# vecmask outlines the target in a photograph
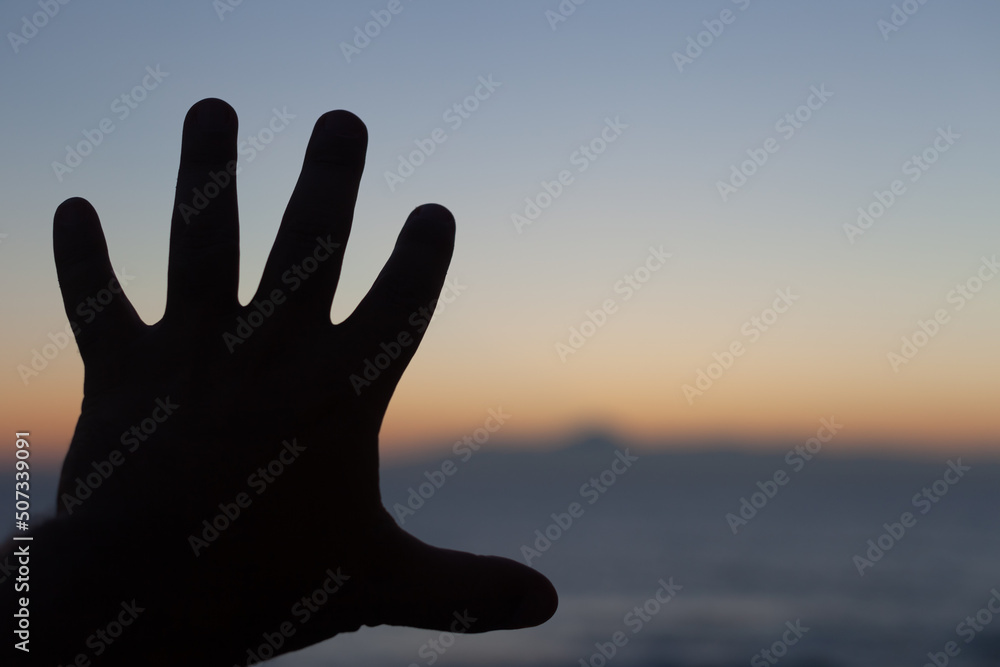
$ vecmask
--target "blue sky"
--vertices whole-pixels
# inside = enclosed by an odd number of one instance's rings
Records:
[[[972,425],[961,437],[970,441],[996,436],[983,411],[997,399],[994,378],[998,285],[989,285],[901,375],[887,366],[886,353],[945,301],[950,288],[974,274],[982,256],[999,252],[993,179],[998,148],[998,4],[927,1],[892,33],[878,27],[894,13],[890,2],[584,2],[554,27],[545,13],[559,11],[560,2],[440,2],[401,0],[394,15],[386,2],[243,2],[220,15],[217,2],[69,2],[16,51],[10,40],[41,5],[17,0],[0,8],[5,44],[0,62],[5,94],[0,261],[5,316],[2,390],[10,405],[29,411],[72,408],[83,370],[69,353],[38,381],[24,386],[16,370],[63,320],[51,255],[50,215],[67,196],[86,196],[101,214],[115,267],[135,277],[126,290],[147,322],[158,320],[165,302],[166,247],[183,115],[204,96],[225,98],[240,114],[240,137],[264,139],[277,109],[288,122],[261,151],[244,153],[239,182],[242,234],[241,292],[246,299],[256,285],[315,119],[328,109],[347,108],[365,120],[372,140],[334,319],[344,318],[375,278],[408,211],[427,200],[448,205],[460,226],[451,275],[468,289],[446,310],[404,382],[386,425],[393,441],[451,437],[477,425],[486,407],[505,402],[521,409],[520,435],[565,430],[592,419],[635,434],[796,433],[830,409],[856,414],[858,438],[944,432],[948,415]],[[696,407],[680,391],[780,289],[791,286],[803,295],[799,305]],[[566,364],[553,349],[649,252],[662,244],[672,261]],[[897,178],[907,187],[882,218],[851,244],[842,228]],[[532,224],[518,231],[510,218],[568,168],[574,180]],[[771,137],[779,149],[725,202],[716,185]],[[393,191],[384,176],[440,127],[448,138]],[[107,118],[116,126],[73,171],[59,179],[51,167]],[[902,171],[904,163],[949,128],[958,138],[914,183]],[[618,119],[621,134],[581,172],[572,156],[600,135],[608,119]],[[833,94],[789,137],[775,123],[807,102],[815,86]],[[348,63],[341,46],[373,19],[371,12],[392,18]],[[456,128],[443,115],[474,93],[482,78],[499,83]],[[149,67],[167,73],[123,119],[115,100],[141,86]],[[702,31],[723,27],[680,72],[674,56]]]

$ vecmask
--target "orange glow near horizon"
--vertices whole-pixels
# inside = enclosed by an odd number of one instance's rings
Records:
[[[962,451],[1000,453],[1000,430],[993,414],[996,387],[980,360],[991,353],[992,342],[984,332],[941,342],[895,374],[886,362],[884,352],[848,339],[836,354],[817,355],[815,349],[826,345],[821,336],[791,329],[794,322],[751,349],[690,403],[681,387],[696,384],[698,371],[713,361],[712,353],[725,348],[731,328],[710,342],[685,340],[652,319],[641,324],[642,335],[636,335],[634,321],[608,328],[563,363],[553,349],[551,328],[525,321],[516,333],[506,329],[467,330],[478,314],[474,305],[436,321],[395,393],[381,431],[382,453],[388,459],[444,449],[482,425],[492,408],[512,415],[491,441],[526,446],[563,441],[581,432],[602,431],[651,446],[684,446],[691,443],[725,443],[752,450],[768,450],[811,437],[821,418],[832,418],[844,425],[831,447],[843,452],[890,451],[899,455]],[[31,431],[36,460],[54,464],[60,462],[71,439],[82,396],[82,363],[72,344],[25,386],[14,370],[28,359],[39,340],[26,337],[6,350],[3,361],[13,371],[0,386],[4,406],[0,427],[8,433]],[[644,314],[636,305],[634,317],[641,321]]]
[[[747,359],[689,405],[679,387],[694,378],[693,373],[657,373],[656,366],[681,367],[681,360],[666,360],[631,378],[600,372],[587,363],[559,365],[558,373],[529,374],[530,359],[507,363],[502,376],[500,366],[486,366],[470,381],[458,365],[438,366],[419,356],[399,386],[382,427],[382,451],[387,458],[446,447],[482,425],[492,408],[512,415],[493,438],[498,442],[524,443],[556,441],[586,430],[601,430],[646,443],[710,442],[720,440],[751,449],[769,449],[790,441],[804,440],[814,433],[820,418],[834,418],[845,426],[835,439],[836,448],[861,452],[868,446],[904,453],[948,452],[975,449],[997,452],[997,422],[990,417],[990,388],[965,385],[963,392],[929,391],[926,377],[901,387],[882,370],[864,376],[852,375],[851,369],[843,369],[839,381],[804,384],[796,380],[809,368],[772,368],[763,378],[754,368],[759,362]],[[0,427],[8,433],[31,431],[36,459],[55,464],[62,459],[72,435],[82,396],[82,369],[78,356],[41,374],[26,387],[8,381],[2,391],[5,408]]]

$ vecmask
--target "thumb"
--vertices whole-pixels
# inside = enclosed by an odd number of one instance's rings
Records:
[[[477,633],[495,630],[525,628],[542,624],[554,614],[558,605],[558,596],[551,582],[536,570],[507,558],[474,554],[429,546],[401,530],[404,545],[393,565],[393,572],[387,577],[389,585],[387,603],[381,606],[381,623],[463,633]]]

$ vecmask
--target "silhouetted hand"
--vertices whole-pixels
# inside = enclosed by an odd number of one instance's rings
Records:
[[[97,601],[94,584],[57,596],[61,618],[84,634],[67,639],[67,665],[95,626],[72,621],[82,604],[98,627],[133,597],[144,611],[102,657],[100,665],[141,658],[146,665],[186,659],[191,664],[245,664],[261,645],[281,643],[277,653],[300,648],[363,625],[387,624],[473,632],[537,625],[555,613],[557,595],[546,577],[514,561],[430,547],[404,532],[383,508],[379,491],[378,431],[390,397],[422,337],[427,319],[410,315],[435,304],[454,248],[454,219],[444,207],[430,204],[415,209],[405,224],[391,256],[369,293],[347,320],[335,326],[329,319],[365,158],[367,131],[360,119],[345,111],[327,112],[315,125],[302,169],[253,300],[244,307],[238,302],[237,117],[227,103],[209,99],[194,105],[186,117],[170,239],[167,302],[162,321],[146,326],[117,287],[97,213],[84,199],[67,199],[55,213],[54,254],[67,315],[80,326],[77,339],[86,370],[82,411],[61,475],[58,524],[109,547],[80,557],[99,561],[116,584]],[[380,376],[365,375],[365,359],[377,364]]]

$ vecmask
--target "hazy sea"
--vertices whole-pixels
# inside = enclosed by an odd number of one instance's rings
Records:
[[[994,590],[1000,591],[1000,463],[967,457],[960,458],[971,469],[944,479],[949,460],[957,466],[958,456],[925,460],[846,458],[823,450],[808,462],[787,463],[784,453],[748,455],[722,449],[659,453],[628,449],[638,459],[620,473],[604,473],[604,492],[580,488],[602,474],[628,445],[596,436],[558,450],[500,450],[489,444],[468,458],[450,453],[407,464],[382,465],[382,498],[388,507],[406,503],[447,458],[456,464],[456,471],[404,523],[405,528],[431,544],[523,560],[522,545],[535,546],[536,529],[556,536],[551,513],[565,513],[571,503],[580,503],[582,514],[530,563],[553,581],[560,594],[560,609],[551,621],[534,629],[442,638],[440,632],[379,627],[340,637],[272,662],[276,667],[367,666],[370,667],[522,665],[526,667],[619,665],[623,667],[739,667],[778,664],[789,667],[921,667],[955,641],[959,654],[947,660],[958,667],[1000,666],[1000,620],[987,607]],[[756,485],[785,470],[787,481],[734,535],[725,515],[739,515],[741,499],[761,490]],[[861,576],[853,559],[909,511],[916,521]],[[667,604],[646,606],[646,622],[629,611],[645,606],[661,586],[660,580],[682,586]],[[791,625],[801,628],[796,644],[776,647],[770,662],[759,653],[771,649]],[[621,630],[627,640],[609,660],[596,649]],[[34,488],[54,503],[54,479]],[[937,500],[913,500],[926,487]]]

